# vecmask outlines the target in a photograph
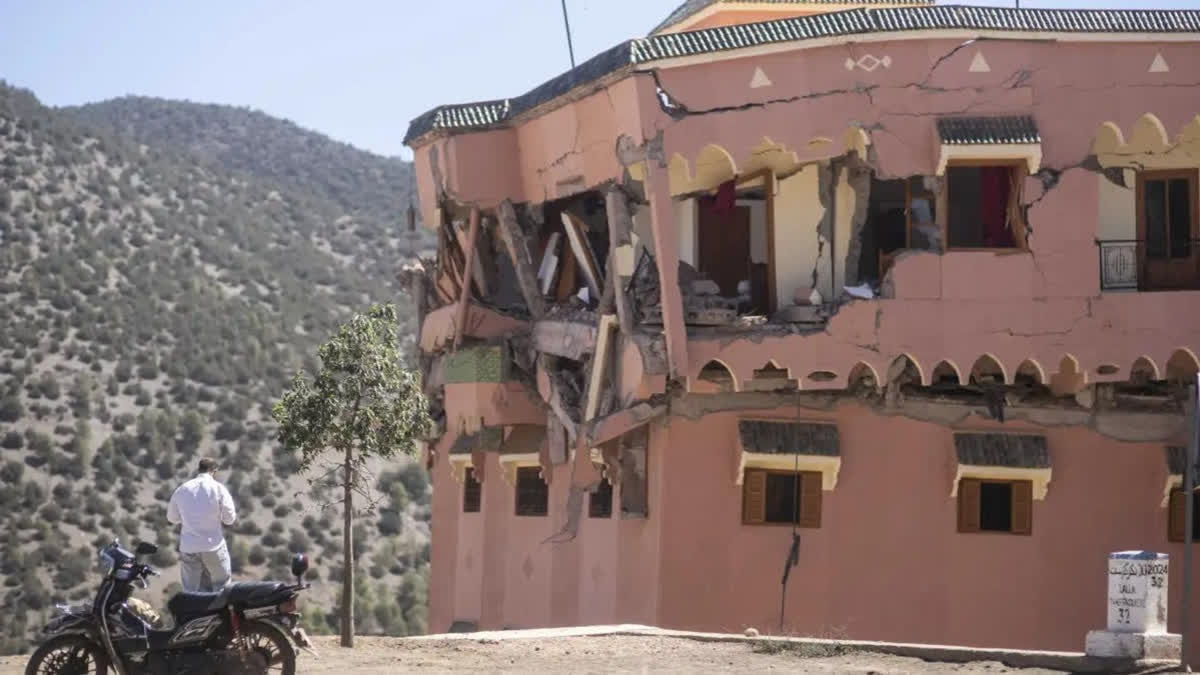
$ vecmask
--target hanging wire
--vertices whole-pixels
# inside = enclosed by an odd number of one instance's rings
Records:
[[[778,633],[782,634],[784,629],[786,602],[786,589],[791,569],[798,565],[798,557],[800,538],[798,532],[799,513],[800,509],[801,487],[799,471],[799,447],[793,449],[794,459],[793,486],[793,507],[792,528],[791,532],[792,538],[787,559],[784,568],[781,583],[780,612]]]

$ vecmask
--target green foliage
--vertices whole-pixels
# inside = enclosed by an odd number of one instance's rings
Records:
[[[282,446],[300,454],[300,469],[307,472],[330,452],[340,465],[346,527],[353,519],[353,492],[371,490],[362,470],[368,458],[416,454],[416,443],[433,429],[426,400],[416,375],[404,368],[397,332],[397,315],[394,305],[372,305],[366,313],[357,314],[317,350],[322,365],[312,382],[300,372],[271,412],[279,427],[278,438]],[[343,645],[349,646],[353,637],[352,592],[354,561],[361,552],[356,541],[350,550],[343,550],[344,567],[348,572],[343,591]]]
[[[45,109],[31,94],[0,83],[0,294],[0,434],[0,478],[0,518],[5,524],[0,544],[0,633],[25,636],[40,624],[47,597],[82,599],[91,586],[65,587],[79,578],[73,551],[31,546],[31,541],[60,546],[82,531],[128,542],[133,534],[160,533],[160,564],[171,564],[176,534],[161,521],[164,503],[199,454],[219,457],[232,470],[229,481],[243,519],[236,529],[256,533],[230,544],[247,576],[267,574],[285,546],[337,546],[341,535],[327,520],[314,528],[271,530],[276,548],[250,553],[263,531],[252,520],[275,512],[290,520],[309,506],[291,498],[301,454],[271,442],[277,429],[264,416],[296,370],[314,371],[316,347],[367,297],[404,299],[394,272],[400,260],[429,237],[397,235],[396,219],[408,204],[408,164],[375,157],[258,113],[232,108],[130,98],[79,109]],[[369,557],[375,550],[375,517],[354,528],[361,536],[353,548]],[[413,313],[403,304],[397,312],[403,348],[412,348]],[[42,586],[22,584],[28,566],[38,566]],[[122,107],[120,124],[107,115]],[[12,650],[0,637],[0,654]],[[380,582],[395,586],[395,573]]]

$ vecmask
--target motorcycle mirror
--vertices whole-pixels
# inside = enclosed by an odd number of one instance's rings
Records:
[[[136,546],[135,551],[136,555],[142,556],[155,554],[158,550],[158,547],[154,544],[147,542],[139,542]]]
[[[299,580],[308,571],[309,567],[308,559],[301,553],[297,553],[293,558],[291,564],[291,573]]]

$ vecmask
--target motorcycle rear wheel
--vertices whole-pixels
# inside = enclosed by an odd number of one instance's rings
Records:
[[[25,670],[25,675],[106,675],[110,669],[108,658],[101,646],[82,635],[63,635],[53,638],[39,646],[30,659]]]
[[[251,653],[257,653],[264,657],[268,664],[266,672],[272,675],[295,675],[296,671],[297,653],[289,638],[272,625],[256,621],[252,621],[244,625],[241,630],[241,636]]]

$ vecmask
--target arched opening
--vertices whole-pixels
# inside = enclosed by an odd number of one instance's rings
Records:
[[[1145,386],[1153,382],[1161,379],[1159,369],[1153,360],[1144,355],[1137,358],[1130,368],[1128,379],[1130,384],[1136,386]]]
[[[730,392],[736,390],[736,380],[731,369],[722,362],[718,360],[714,359],[705,364],[698,376],[698,380],[707,384],[719,392]]]
[[[949,360],[941,360],[934,368],[931,377],[931,386],[949,386],[956,387],[962,385],[962,379],[959,369],[956,364]]]
[[[978,358],[972,367],[970,378],[971,383],[976,384],[1004,384],[1007,380],[1006,374],[1003,367],[995,357],[989,354],[984,354]]]
[[[860,361],[853,366],[847,379],[847,390],[856,394],[863,394],[878,391],[880,384],[876,370],[868,363]]]
[[[1025,359],[1019,366],[1014,376],[1014,383],[1028,386],[1032,386],[1036,385],[1040,386],[1046,384],[1046,378],[1044,370],[1038,362],[1032,359]]]
[[[902,354],[892,361],[888,373],[888,385],[896,384],[903,385],[908,384],[921,385],[925,380],[923,372],[918,362],[908,354]]]
[[[1166,365],[1166,380],[1172,384],[1191,384],[1196,380],[1196,372],[1200,371],[1200,361],[1192,351],[1186,348],[1181,348],[1173,352]]]

